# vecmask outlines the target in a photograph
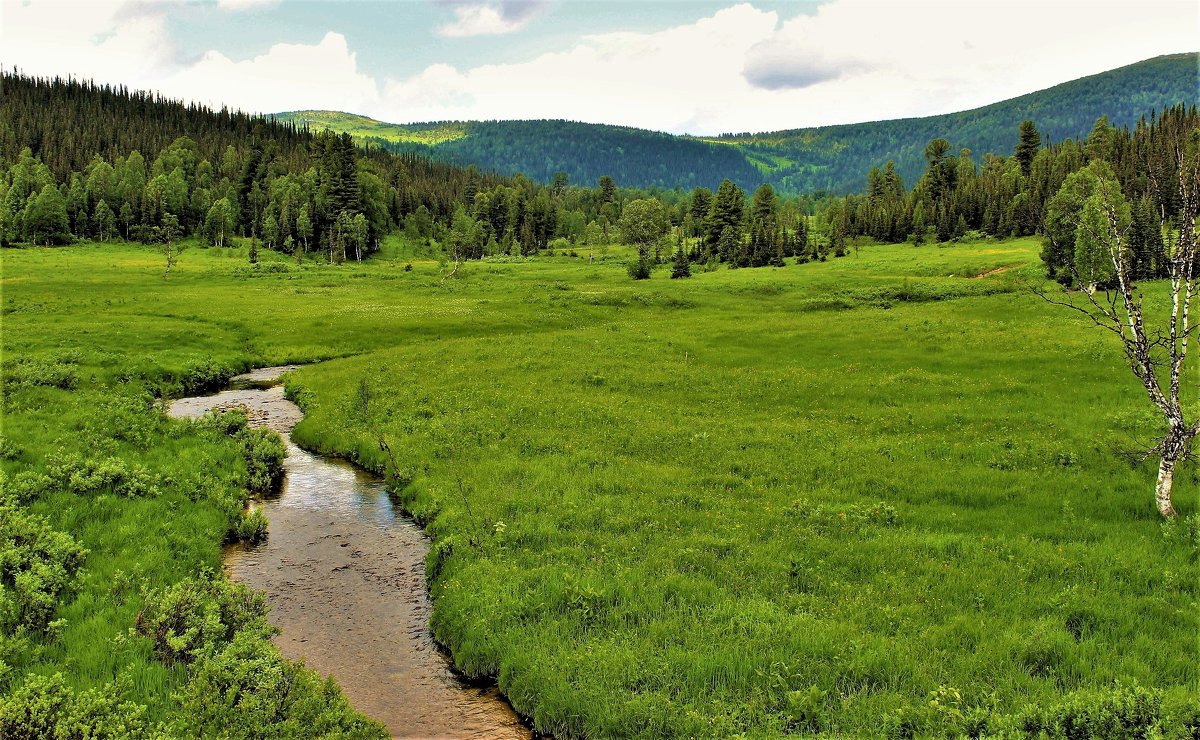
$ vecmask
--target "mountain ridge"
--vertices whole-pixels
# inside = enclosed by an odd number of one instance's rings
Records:
[[[988,152],[1008,155],[1016,141],[1018,124],[1028,117],[1051,140],[1084,137],[1100,115],[1107,115],[1114,126],[1133,126],[1139,118],[1175,104],[1197,104],[1200,54],[1191,52],[1160,56],[968,110],[942,114],[760,132],[706,136],[679,135],[633,127],[575,122],[565,119],[455,121],[391,124],[346,112],[296,111],[274,114],[279,119],[351,133],[363,143],[401,151],[417,151],[439,159],[509,174],[520,172],[538,181],[549,181],[557,171],[566,172],[571,182],[591,184],[602,175],[612,176],[622,185],[669,189],[714,186],[727,176],[746,189],[766,181],[785,194],[856,191],[863,185],[863,173],[892,159],[905,182],[911,184],[924,166],[923,150],[930,139],[947,138],[956,149],[967,147],[978,156]]]

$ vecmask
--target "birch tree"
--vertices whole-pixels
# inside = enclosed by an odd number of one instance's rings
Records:
[[[1182,392],[1197,392],[1194,381],[1184,386],[1188,373],[1195,370],[1188,362],[1189,340],[1195,328],[1189,309],[1200,285],[1200,254],[1197,250],[1197,218],[1200,214],[1200,129],[1194,129],[1187,139],[1172,146],[1172,165],[1165,173],[1147,165],[1147,176],[1159,203],[1173,202],[1179,205],[1174,224],[1160,215],[1166,250],[1165,266],[1169,285],[1165,313],[1146,309],[1143,291],[1134,283],[1135,257],[1130,242],[1131,230],[1129,209],[1115,180],[1102,176],[1074,219],[1076,244],[1093,260],[1097,252],[1107,259],[1104,284],[1092,290],[1097,274],[1080,274],[1084,268],[1094,270],[1095,266],[1073,265],[1075,280],[1084,287],[1085,304],[1047,299],[1079,311],[1120,340],[1129,369],[1144,387],[1148,397],[1165,424],[1165,434],[1146,452],[1143,459],[1158,455],[1159,465],[1154,501],[1163,518],[1177,515],[1171,498],[1177,464],[1188,457],[1200,430],[1200,419],[1194,399],[1189,410]]]

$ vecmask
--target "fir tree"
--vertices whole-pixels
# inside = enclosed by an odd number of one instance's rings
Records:
[[[675,253],[672,271],[670,278],[675,279],[690,278],[691,274],[690,261],[681,246]]]
[[[1025,120],[1020,124],[1018,142],[1015,147],[1014,156],[1019,164],[1022,175],[1028,177],[1031,172],[1032,163],[1041,145],[1041,138],[1033,121]]]

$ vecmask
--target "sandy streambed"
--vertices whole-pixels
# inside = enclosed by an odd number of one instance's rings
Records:
[[[211,409],[247,408],[252,424],[266,426],[280,433],[289,448],[282,493],[262,505],[270,523],[268,541],[254,546],[228,547],[224,562],[231,577],[265,593],[271,608],[270,620],[282,630],[276,641],[286,657],[300,659],[323,675],[334,675],[354,707],[386,725],[396,737],[463,738],[528,738],[530,733],[495,689],[471,686],[457,677],[427,631],[431,607],[425,585],[424,559],[429,543],[420,528],[397,512],[378,478],[347,463],[311,454],[292,443],[288,435],[304,414],[283,396],[282,386],[273,384],[291,367],[264,368],[233,379],[230,389],[211,396],[178,399],[170,405],[170,415],[196,417]]]

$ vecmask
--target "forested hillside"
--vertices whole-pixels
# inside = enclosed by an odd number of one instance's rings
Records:
[[[1106,115],[1110,124],[1117,127],[1134,126],[1148,111],[1197,102],[1198,54],[1163,56],[973,110],[944,115],[747,135],[726,135],[719,139],[739,146],[750,160],[760,163],[767,178],[786,192],[809,192],[823,189],[843,193],[860,187],[862,172],[892,160],[905,183],[912,183],[925,167],[924,148],[931,139],[947,138],[954,151],[967,147],[979,157],[987,153],[1010,154],[1017,143],[1017,129],[1022,120],[1034,120],[1048,141],[1084,138],[1098,118]]]
[[[559,120],[547,120],[389,124],[358,115],[327,111],[301,111],[275,114],[276,120],[320,130],[349,133],[365,145],[397,152],[416,152],[462,165],[470,164],[508,174],[522,173],[540,182],[550,182],[557,173],[565,173],[571,183],[593,183],[604,174],[632,187],[668,189],[714,186],[728,176],[743,184],[761,182],[762,175],[737,147],[642,129]]]
[[[0,110],[0,160],[8,171],[0,186],[0,241],[57,244],[76,238],[110,239],[117,236],[155,243],[195,232],[220,245],[231,235],[253,236],[269,247],[333,250],[339,258],[372,251],[381,235],[390,231],[408,215],[419,214],[427,222],[448,221],[467,191],[498,183],[501,178],[412,155],[360,150],[348,135],[314,134],[287,124],[224,109],[217,111],[123,88],[76,81],[36,79],[6,72],[3,77],[5,101]]]
[[[590,183],[607,174],[625,186],[671,188],[714,187],[726,176],[745,189],[766,181],[785,194],[804,194],[824,190],[843,194],[860,188],[864,171],[892,160],[905,183],[912,183],[924,168],[923,148],[932,138],[945,137],[956,151],[965,146],[977,154],[1012,152],[1019,122],[1032,118],[1051,141],[1085,137],[1098,117],[1106,114],[1114,127],[1133,126],[1145,112],[1197,100],[1197,54],[1178,54],[1152,59],[970,111],[936,116],[751,134],[730,134],[706,139],[611,126],[559,121],[452,122],[407,125],[387,124],[357,116],[317,111],[278,114],[278,119],[348,132],[366,142],[402,151],[420,150],[437,158],[509,174],[519,172],[547,183],[556,172],[565,172],[572,183]]]

